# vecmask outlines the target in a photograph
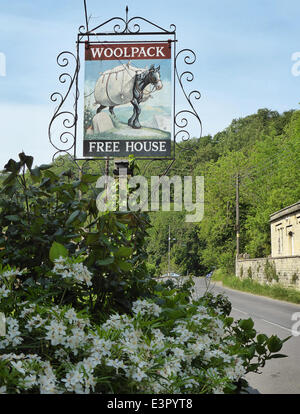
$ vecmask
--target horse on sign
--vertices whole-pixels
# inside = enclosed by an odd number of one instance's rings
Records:
[[[114,115],[114,107],[130,103],[133,105],[133,114],[128,121],[128,125],[136,129],[141,128],[139,117],[141,110],[140,103],[145,101],[151,97],[151,93],[162,88],[163,86],[160,77],[160,66],[156,67],[151,65],[150,69],[139,69],[129,64],[118,66],[101,74],[96,84],[94,92],[95,103],[100,105],[97,110],[97,113],[101,112],[104,108],[109,107],[110,114]]]

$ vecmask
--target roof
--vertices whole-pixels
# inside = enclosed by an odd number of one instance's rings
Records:
[[[292,214],[293,213],[300,211],[300,201],[298,201],[298,202],[294,204],[284,208],[270,215],[270,222],[272,222],[279,219]]]

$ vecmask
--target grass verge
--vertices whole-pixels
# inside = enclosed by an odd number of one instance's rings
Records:
[[[300,292],[295,289],[285,287],[279,284],[270,286],[271,285],[261,284],[256,282],[249,278],[241,279],[233,275],[226,275],[226,273],[219,269],[220,270],[215,271],[213,277],[213,281],[221,281],[224,286],[237,290],[243,291],[262,296],[270,297],[270,298],[287,301],[293,303],[300,304]]]

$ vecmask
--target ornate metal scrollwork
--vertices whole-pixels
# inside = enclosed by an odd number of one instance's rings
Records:
[[[60,67],[65,69],[71,64],[70,59],[74,60],[75,66],[73,75],[67,72],[63,72],[59,77],[59,82],[64,85],[67,84],[67,90],[64,95],[60,92],[54,92],[50,98],[52,102],[59,103],[50,122],[48,130],[48,134],[50,142],[56,150],[55,154],[53,156],[53,161],[60,155],[70,155],[69,150],[70,152],[74,148],[76,140],[76,132],[75,132],[77,120],[77,104],[79,96],[79,92],[77,82],[78,75],[80,67],[79,57],[74,55],[72,52],[64,51],[58,55],[57,62]],[[64,109],[66,103],[71,92],[75,87],[75,102],[73,106],[73,111]],[[58,122],[63,128],[63,132],[59,133],[55,138],[53,133],[54,125]]]
[[[166,29],[142,17],[138,16],[133,17],[129,19],[128,14],[128,7],[126,7],[126,15],[125,19],[120,17],[114,17],[104,22],[90,30],[87,28],[87,32],[83,32],[84,25],[80,27],[79,31],[81,35],[96,34],[100,30],[104,30],[106,26],[105,34],[120,34],[118,35],[127,34],[138,34],[142,33],[146,34],[147,30],[141,30],[141,24],[147,24],[152,34],[156,32],[163,34],[163,33],[167,34],[176,33],[176,27],[174,24],[170,25],[170,29]],[[108,27],[111,29],[108,32]],[[98,34],[104,34],[102,32]]]
[[[191,138],[190,133],[188,130],[189,122],[192,119],[199,124],[199,136],[196,137],[201,139],[202,133],[202,122],[198,114],[193,101],[201,99],[201,93],[197,90],[193,90],[188,93],[186,92],[184,82],[192,82],[194,79],[194,74],[190,71],[184,71],[180,74],[178,70],[179,59],[184,55],[184,63],[188,65],[194,64],[196,60],[196,56],[194,52],[190,49],[184,49],[177,53],[175,60],[175,73],[182,91],[189,105],[190,109],[183,109],[176,113],[174,121],[177,128],[177,132],[175,134],[175,141],[178,147],[177,137],[183,141],[187,141]]]

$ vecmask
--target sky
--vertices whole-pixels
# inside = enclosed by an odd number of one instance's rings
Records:
[[[197,57],[195,64],[187,68],[192,70],[195,79],[188,86],[188,90],[198,89],[202,98],[195,104],[203,125],[203,135],[213,134],[226,128],[234,119],[254,113],[262,107],[281,112],[299,108],[300,96],[300,75],[300,52],[300,0],[163,0],[125,0],[104,1],[98,0],[87,0],[90,26],[95,26],[115,16],[125,17],[125,6],[129,5],[129,17],[141,16],[165,28],[173,24],[177,26],[178,50],[187,48],[193,50]],[[50,100],[50,95],[57,91],[64,92],[64,85],[59,84],[58,77],[61,72],[56,62],[57,55],[65,50],[75,53],[78,27],[85,24],[83,0],[0,0],[0,170],[10,157],[16,159],[19,152],[24,151],[35,158],[35,165],[50,162],[55,152],[48,139],[48,126],[57,105]],[[184,97],[178,87],[176,99],[180,106],[185,105]],[[197,126],[191,131],[197,136]],[[57,125],[55,131],[61,131]]]

